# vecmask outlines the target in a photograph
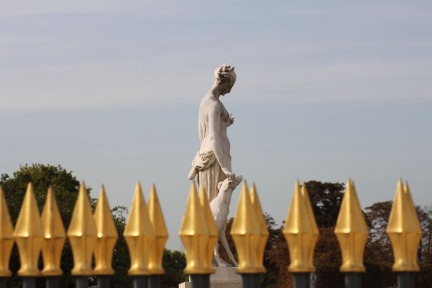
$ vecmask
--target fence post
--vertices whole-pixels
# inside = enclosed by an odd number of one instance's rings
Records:
[[[96,241],[97,235],[96,225],[92,213],[88,194],[84,184],[82,182],[78,195],[67,234],[72,249],[74,262],[74,266],[71,272],[72,275],[76,276],[76,287],[79,288],[88,287],[88,277],[93,275],[93,271],[91,265],[92,259],[92,255],[94,251],[94,246]]]
[[[41,276],[38,267],[38,261],[43,239],[43,232],[42,223],[40,219],[39,211],[37,206],[32,184],[28,183],[27,189],[21,209],[19,214],[14,233],[14,237],[18,247],[21,262],[21,266],[17,275],[23,277],[23,288],[35,288],[35,277]]]
[[[44,232],[44,237],[42,249],[42,254],[44,262],[44,268],[42,271],[42,275],[46,277],[46,288],[59,288],[59,282],[57,277],[62,275],[62,271],[60,267],[61,256],[65,240],[66,240],[66,235],[61,218],[61,216],[57,205],[52,187],[49,187],[41,218]]]
[[[210,210],[208,201],[204,187],[200,187],[200,197],[198,196],[195,184],[192,182],[185,213],[182,222],[179,234],[185,248],[187,260],[187,265],[184,272],[190,276],[192,288],[210,288],[210,275],[216,271],[212,268],[213,251],[218,235],[217,228]]]
[[[128,246],[131,262],[131,266],[128,272],[130,276],[134,277],[133,282],[134,288],[147,288],[148,275],[150,275],[149,260],[150,251],[153,246],[155,235],[150,219],[147,206],[145,202],[140,183],[137,183],[135,190],[130,213],[128,219],[124,232],[124,237]]]
[[[165,272],[162,266],[163,255],[166,242],[168,238],[168,232],[163,215],[156,189],[155,185],[152,185],[148,202],[148,208],[150,221],[153,227],[155,235],[154,246],[152,250],[151,248],[150,255],[149,263],[150,269],[150,275],[148,280],[148,284],[149,288],[159,288],[160,286],[161,277]]]
[[[422,231],[411,195],[409,188],[408,183],[403,184],[402,180],[399,180],[397,186],[396,194],[390,214],[387,229],[387,233],[390,239],[392,246],[395,262],[392,268],[392,270],[398,273],[398,288],[414,288],[414,272],[419,272],[419,267],[417,263],[417,252],[421,238]]]
[[[10,217],[9,211],[7,205],[5,198],[4,191],[0,185],[0,227],[1,231],[0,236],[0,245],[2,252],[0,255],[0,288],[7,288],[7,281],[6,277],[11,277],[11,272],[9,269],[9,265],[10,257],[14,241],[13,235],[14,231]]]
[[[293,196],[283,232],[289,247],[291,263],[287,271],[294,273],[295,288],[310,288],[310,272],[316,271],[312,263],[314,250],[318,237],[319,233],[313,213],[307,189],[304,183],[300,189],[299,181],[296,181]]]
[[[231,233],[237,252],[239,260],[239,265],[236,271],[242,275],[244,288],[258,288],[261,286],[260,281],[260,274],[265,273],[266,269],[263,265],[264,250],[269,234],[265,221],[256,189],[254,184],[249,193],[246,181],[244,181],[235,218],[232,225]]]
[[[366,271],[363,262],[364,251],[368,235],[368,228],[362,212],[355,188],[354,183],[349,179],[346,185],[346,190],[344,194],[335,229],[335,233],[339,242],[341,249],[343,262],[340,268],[340,272],[345,272],[345,288],[361,288],[361,273]]]
[[[112,259],[114,248],[118,238],[118,235],[109,204],[105,191],[104,186],[102,186],[96,208],[94,213],[94,217],[97,233],[95,248],[94,252],[96,265],[94,271],[94,273],[97,277],[98,288],[110,288],[110,275],[114,275],[114,271],[112,268]]]

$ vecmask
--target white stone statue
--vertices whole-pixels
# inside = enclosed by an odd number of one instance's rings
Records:
[[[214,219],[218,228],[219,238],[231,261],[236,265],[237,264],[230,250],[225,237],[225,230],[231,197],[233,191],[239,184],[243,180],[241,175],[236,177],[232,170],[231,163],[230,148],[230,144],[227,133],[227,128],[234,123],[234,118],[228,112],[222,103],[219,98],[229,93],[234,85],[236,78],[234,67],[225,64],[216,68],[215,73],[215,81],[209,92],[205,95],[200,104],[198,124],[200,144],[200,148],[192,162],[192,168],[188,176],[192,181],[198,174],[198,184],[205,187]],[[229,266],[219,256],[216,244],[215,253],[215,260],[218,266]]]

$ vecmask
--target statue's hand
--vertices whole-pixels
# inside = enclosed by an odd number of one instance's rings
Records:
[[[231,172],[233,171],[228,171],[226,170],[224,171],[223,171],[226,175],[229,181],[229,182],[233,182],[235,179],[235,173]]]

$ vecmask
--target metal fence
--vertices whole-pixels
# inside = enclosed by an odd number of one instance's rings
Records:
[[[65,231],[52,189],[49,189],[42,215],[39,213],[32,187],[29,183],[15,228],[11,222],[3,191],[0,186],[0,288],[7,287],[7,279],[12,275],[8,267],[13,243],[17,244],[21,265],[18,273],[24,288],[34,288],[36,277],[45,277],[47,288],[59,287],[58,280],[63,273],[60,268],[61,253],[67,236],[73,252],[74,264],[71,274],[76,277],[76,288],[88,288],[87,278],[91,276],[97,276],[98,287],[109,287],[110,275],[114,274],[112,267],[113,253],[118,235],[103,186],[93,214],[85,186],[81,185],[69,228]],[[133,278],[133,288],[160,288],[160,278],[163,274],[162,257],[168,234],[156,191],[153,186],[147,203],[145,202],[141,188],[138,183],[134,196],[124,234],[129,249],[131,264],[128,274]],[[218,232],[211,213],[204,188],[200,187],[200,191],[192,184],[180,231],[187,258],[185,273],[190,275],[192,288],[210,288],[210,274],[214,272],[212,265],[213,249],[218,238]],[[259,275],[266,272],[263,262],[264,249],[269,235],[257,193],[254,184],[250,189],[244,182],[231,232],[236,247],[239,263],[237,271],[243,278],[243,287],[251,288],[260,287]],[[319,234],[306,187],[296,182],[292,199],[283,231],[289,250],[291,259],[288,269],[293,275],[295,288],[310,287],[310,273],[314,272],[313,257],[314,249]],[[397,273],[398,287],[403,288],[414,287],[414,272],[419,271],[416,255],[422,232],[408,186],[400,180],[397,185],[397,189],[387,229],[394,255],[393,271]],[[345,274],[345,287],[350,288],[361,288],[361,273],[365,272],[363,257],[368,231],[353,183],[348,180],[335,230],[342,252],[342,265],[339,270]],[[43,271],[37,269],[40,252],[43,258]],[[95,267],[91,268],[94,254]]]

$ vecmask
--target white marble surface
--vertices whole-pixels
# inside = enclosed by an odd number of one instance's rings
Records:
[[[215,267],[215,273],[210,275],[210,288],[242,288],[242,280],[241,275],[236,273],[237,267]],[[179,288],[192,288],[191,282],[185,282],[180,284],[179,283]]]
[[[232,193],[242,180],[242,175],[236,176],[232,169],[231,163],[230,146],[230,142],[228,137],[227,128],[234,123],[234,118],[227,110],[221,101],[219,97],[229,94],[236,81],[236,74],[232,66],[224,64],[216,68],[214,74],[215,80],[211,88],[201,101],[199,109],[198,124],[198,128],[200,143],[200,147],[192,162],[192,167],[188,177],[192,181],[198,174],[198,179],[199,185],[205,187],[219,234],[219,239],[233,264],[237,267],[237,263],[232,254],[225,237],[225,231],[231,198]],[[217,243],[214,254],[214,259],[219,267],[229,266],[219,257]]]

